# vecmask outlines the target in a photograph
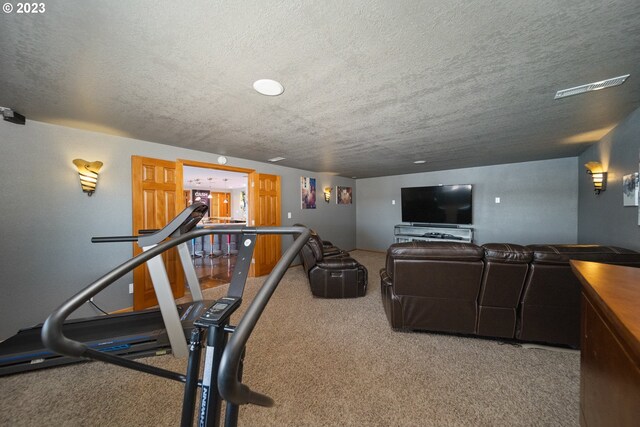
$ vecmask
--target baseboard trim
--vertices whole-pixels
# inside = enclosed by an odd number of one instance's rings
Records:
[[[364,252],[380,253],[385,254],[386,252],[386,250],[383,250],[371,249],[357,248],[353,250],[366,251]]]

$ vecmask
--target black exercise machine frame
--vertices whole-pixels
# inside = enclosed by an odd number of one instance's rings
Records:
[[[237,425],[238,405],[255,404],[262,406],[273,406],[273,401],[270,397],[254,391],[241,382],[242,366],[246,344],[263,311],[289,266],[310,236],[310,231],[304,227],[252,227],[227,225],[210,229],[196,229],[161,243],[121,264],[77,293],[55,310],[45,321],[42,332],[43,343],[52,350],[68,356],[93,359],[185,383],[185,390],[181,422],[184,427],[192,424],[195,405],[195,391],[208,381],[211,388],[202,399],[202,405],[198,419],[200,425],[219,426],[221,398],[227,401],[225,426]],[[92,349],[80,342],[69,339],[63,333],[62,327],[67,317],[97,294],[134,269],[156,256],[186,241],[211,234],[241,234],[240,249],[226,299],[236,300],[222,316],[212,323],[207,323],[203,316],[200,323],[195,325],[190,345],[189,364],[186,375]],[[266,279],[236,327],[229,326],[229,316],[240,306],[257,236],[267,234],[286,235],[290,234],[294,236],[293,244],[287,249]],[[204,372],[211,377],[198,380],[202,331],[208,329],[207,339],[215,344],[211,350],[216,352],[204,362],[213,364]],[[222,299],[215,302],[211,309]],[[228,333],[232,337],[227,341]]]

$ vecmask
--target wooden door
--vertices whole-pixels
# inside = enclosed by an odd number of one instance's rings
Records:
[[[249,204],[249,217],[251,226],[281,226],[281,200],[280,177],[275,175],[262,174],[254,172],[249,175],[249,191],[250,195]],[[270,273],[273,268],[281,256],[281,235],[263,235],[258,237],[252,262],[252,276],[261,276]]]
[[[226,217],[230,217],[231,215],[230,205],[231,203],[230,193],[220,193],[219,200],[220,212],[220,216]]]
[[[219,198],[215,192],[214,192],[209,200],[210,207],[209,212],[209,216],[212,217],[218,217],[220,216],[219,211]]]
[[[230,193],[220,192],[212,192],[210,202],[210,216],[215,217],[222,217],[226,218],[230,217]]]
[[[175,162],[137,156],[132,156],[133,233],[137,234],[140,229],[158,229],[163,227],[177,215],[182,206],[182,192],[181,173],[177,174]],[[135,311],[157,305],[155,293],[146,265],[134,269],[134,297],[133,307]],[[176,248],[163,253],[163,258],[175,299],[184,296],[184,276]],[[133,244],[134,256],[142,252],[138,245]]]

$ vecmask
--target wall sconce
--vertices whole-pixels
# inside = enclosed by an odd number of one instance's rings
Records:
[[[597,196],[602,191],[606,191],[606,184],[607,172],[603,171],[602,163],[596,162],[589,162],[584,165],[587,169],[587,173],[591,175],[593,180],[594,192]]]
[[[73,162],[77,168],[80,179],[82,190],[90,196],[93,194],[96,188],[100,169],[103,165],[103,163],[99,161],[91,162],[81,159],[74,159]]]
[[[330,187],[325,187],[324,190],[324,194],[325,202],[329,203],[331,198],[331,194],[332,188]]]

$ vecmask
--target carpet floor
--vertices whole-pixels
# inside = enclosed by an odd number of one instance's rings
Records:
[[[369,269],[369,287],[365,298],[333,300],[313,298],[301,267],[290,268],[272,298],[248,343],[244,379],[251,389],[269,395],[277,402],[273,408],[242,406],[240,411],[239,425],[269,426],[578,426],[579,400],[579,353],[529,349],[492,340],[440,334],[394,332],[389,326],[382,307],[378,270],[384,266],[384,254],[355,250],[352,255]],[[174,426],[179,424],[183,388],[182,384],[98,362],[92,362],[21,374],[0,378],[0,425],[15,426]],[[169,356],[140,359],[147,363],[182,372],[186,370],[185,362]],[[234,315],[235,322],[262,283],[263,278],[248,279],[243,308]],[[221,297],[226,290],[225,286],[204,291],[207,298]]]

